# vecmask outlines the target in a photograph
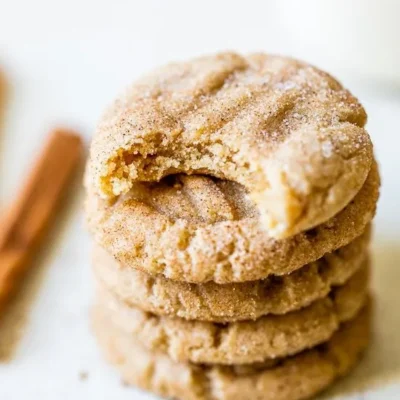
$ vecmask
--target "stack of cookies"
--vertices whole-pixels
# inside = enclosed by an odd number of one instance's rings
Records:
[[[108,109],[100,123],[93,141],[86,176],[87,199],[86,209],[89,226],[96,242],[93,263],[98,288],[93,317],[94,332],[108,359],[118,367],[125,383],[135,385],[168,398],[187,400],[290,400],[309,398],[351,370],[369,342],[371,300],[368,292],[370,223],[374,215],[379,192],[379,176],[369,136],[365,130],[366,114],[359,102],[332,77],[310,65],[288,58],[259,54],[244,57],[233,53],[222,53],[164,67],[141,79]]]

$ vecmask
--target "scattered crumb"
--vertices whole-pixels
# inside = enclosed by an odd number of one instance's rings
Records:
[[[82,381],[86,381],[88,379],[89,375],[90,374],[86,371],[80,371],[79,374],[79,380]]]

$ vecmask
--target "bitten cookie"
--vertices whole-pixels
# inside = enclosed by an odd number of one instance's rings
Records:
[[[220,322],[229,322],[241,320],[253,320],[267,314],[284,314],[307,306],[316,300],[327,296],[332,287],[344,284],[360,267],[366,256],[370,238],[370,226],[364,233],[346,246],[326,255],[322,258],[291,273],[280,277],[272,276],[264,280],[220,285],[213,282],[194,284],[169,280],[161,275],[155,276],[121,265],[101,247],[96,246],[93,252],[93,268],[96,278],[113,293],[126,303],[158,315],[176,316],[187,319]]]
[[[247,321],[219,324],[209,322],[189,321],[179,318],[161,317],[145,312],[138,308],[128,306],[103,289],[98,289],[97,303],[109,316],[110,321],[124,331],[146,348],[157,353],[165,353],[175,361],[190,361],[194,363],[217,364],[245,364],[263,362],[268,359],[289,356],[327,341],[338,328],[341,323],[353,318],[365,303],[368,291],[369,266],[366,262],[362,269],[355,274],[345,285],[335,288],[328,297],[318,300],[307,307],[297,311],[278,316],[266,316],[253,321]]]
[[[122,196],[110,206],[89,190],[86,206],[88,223],[96,242],[126,267],[131,267],[154,275],[161,274],[173,280],[201,283],[212,281],[222,284],[263,279],[270,275],[285,275],[349,243],[362,233],[374,215],[379,192],[379,175],[375,162],[361,190],[345,208],[331,219],[309,231],[300,233],[288,239],[278,240],[272,239],[260,225],[257,211],[242,187],[236,184],[220,181],[204,176],[174,176],[156,184],[136,184],[127,196]]]
[[[174,362],[167,356],[146,350],[134,341],[131,335],[122,332],[113,325],[100,309],[96,309],[93,315],[93,325],[96,336],[108,359],[118,367],[125,383],[135,385],[164,397],[185,400],[263,400],[299,400],[311,397],[329,386],[334,380],[347,374],[356,363],[369,343],[371,307],[367,306],[355,319],[344,324],[340,329],[328,342],[289,358],[273,360],[268,363],[240,366],[208,366]]]
[[[312,66],[294,59],[264,54],[239,55],[234,53],[222,53],[166,66],[136,82],[106,113],[99,125],[92,143],[90,155],[91,182],[97,194],[104,198],[112,199],[129,191],[135,182],[157,182],[166,176],[177,173],[209,175],[239,183],[246,188],[260,215],[263,224],[271,237],[284,238],[314,227],[328,220],[345,207],[361,188],[370,169],[373,157],[371,141],[365,129],[366,113],[358,101],[332,77]]]

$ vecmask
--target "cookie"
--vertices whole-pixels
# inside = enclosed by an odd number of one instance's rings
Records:
[[[347,244],[361,234],[374,215],[379,192],[379,174],[375,163],[362,189],[344,210],[325,223],[313,229],[284,240],[273,240],[261,226],[256,210],[244,191],[239,185],[214,179],[206,176],[177,177],[173,176],[157,184],[137,184],[128,195],[120,197],[116,203],[109,205],[89,190],[86,205],[88,224],[96,242],[116,258],[123,266],[138,269],[153,275],[161,274],[173,280],[200,283],[212,281],[220,284],[264,279],[270,275],[285,275]]]
[[[96,278],[113,293],[126,303],[154,314],[176,316],[187,319],[220,322],[256,319],[267,314],[284,314],[307,306],[316,300],[327,296],[332,287],[344,284],[361,265],[365,258],[370,239],[370,226],[364,233],[346,246],[326,255],[322,258],[295,271],[290,274],[279,277],[272,276],[264,280],[220,285],[213,282],[195,284],[173,281],[160,275],[154,277],[143,272],[122,266],[100,247],[96,246],[93,253],[93,268]]]
[[[262,223],[271,237],[284,238],[314,227],[328,220],[345,207],[361,188],[371,167],[373,157],[371,140],[364,128],[367,116],[359,102],[331,76],[303,62],[288,58],[264,54],[239,55],[234,53],[222,53],[166,66],[138,81],[107,111],[99,124],[91,147],[90,158],[91,181],[97,194],[104,198],[111,199],[126,193],[138,182],[157,182],[171,174],[204,174],[239,183],[246,188],[259,213]]]
[[[162,317],[145,312],[138,308],[128,306],[103,289],[99,289],[97,297],[97,305],[110,315],[110,320],[122,330],[129,333],[144,347],[158,353],[165,353],[175,361],[189,361],[194,363],[217,364],[246,364],[260,362],[270,359],[292,355],[328,340],[338,328],[339,324],[354,317],[365,303],[368,289],[369,268],[367,264],[359,271],[343,286],[334,289],[328,297],[318,300],[307,307],[294,312],[278,316],[266,316],[256,320],[219,324],[210,322],[188,321],[180,318]]]
[[[358,361],[370,340],[371,311],[368,304],[355,319],[344,324],[328,342],[294,356],[284,359],[278,359],[265,364],[255,364],[247,366],[210,366],[187,363],[176,363],[166,356],[148,351],[133,340],[132,336],[118,330],[98,308],[93,315],[93,327],[99,343],[109,361],[115,364],[120,372],[124,382],[153,392],[163,397],[184,400],[252,400],[299,400],[308,398],[327,388],[335,380],[347,374]]]

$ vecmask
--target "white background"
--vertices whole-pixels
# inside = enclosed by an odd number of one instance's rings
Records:
[[[376,399],[396,399],[400,397],[400,346],[397,286],[400,276],[396,269],[400,252],[399,176],[400,168],[398,121],[400,113],[400,88],[397,20],[400,2],[390,1],[359,1],[236,1],[92,1],[0,0],[0,69],[4,69],[10,86],[5,125],[0,135],[0,208],[12,201],[35,153],[41,146],[43,138],[53,126],[63,124],[80,130],[88,142],[102,109],[135,77],[158,64],[218,50],[233,49],[242,51],[261,50],[304,57],[336,74],[361,98],[370,115],[369,130],[375,143],[384,183],[377,221],[374,249],[376,268],[374,285],[378,294],[377,340],[366,360],[353,379],[345,381],[344,388],[352,387],[366,375],[369,382],[355,398]],[[106,399],[148,399],[152,397],[122,386],[115,371],[103,362],[90,332],[88,318],[93,289],[89,263],[90,241],[85,231],[81,209],[82,193],[78,190],[67,217],[54,233],[50,248],[37,267],[43,270],[40,286],[33,300],[24,334],[11,363],[0,365],[0,400]],[[89,375],[86,381],[78,379],[81,371],[87,371]]]

